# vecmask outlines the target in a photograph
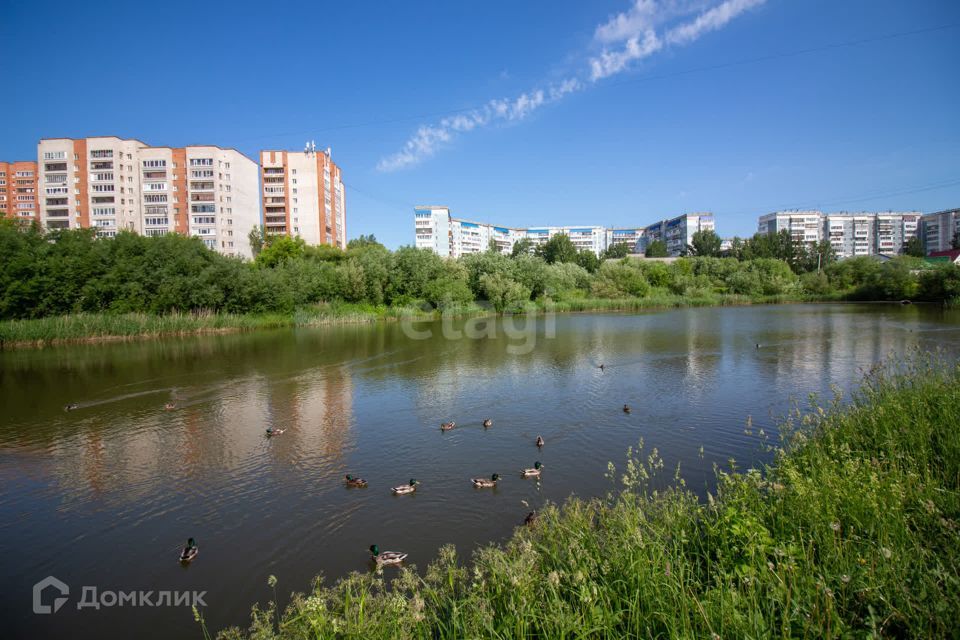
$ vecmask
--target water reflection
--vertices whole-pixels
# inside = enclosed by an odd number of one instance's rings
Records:
[[[556,336],[549,340],[543,318],[536,321],[536,347],[528,353],[512,353],[506,346],[519,343],[500,330],[492,339],[446,341],[437,322],[428,340],[410,340],[398,324],[349,326],[0,353],[0,526],[0,548],[13,579],[0,590],[4,619],[11,620],[13,635],[96,634],[121,622],[143,638],[195,633],[189,611],[102,612],[83,618],[75,611],[39,621],[23,605],[34,581],[51,573],[73,584],[163,589],[209,588],[212,626],[243,622],[250,603],[272,597],[265,584],[267,574],[279,575],[287,590],[306,588],[315,573],[337,576],[365,565],[371,542],[405,549],[422,568],[442,543],[455,542],[462,550],[509,534],[529,511],[570,495],[600,495],[609,489],[603,470],[640,439],[659,450],[670,470],[679,462],[688,486],[701,491],[712,483],[712,466],[734,456],[744,467],[767,459],[756,437],[743,432],[746,417],[775,437],[775,417],[787,410],[789,398],[851,385],[861,368],[914,347],[960,350],[959,314],[921,307],[796,305],[775,307],[679,310],[638,314],[571,314],[556,318]],[[201,557],[184,572],[168,551],[191,534],[201,542]],[[396,498],[387,489],[414,476],[423,483],[416,494]],[[474,491],[470,477],[504,476],[495,490]],[[367,478],[370,488],[348,491],[341,482],[347,472]],[[519,470],[544,462],[543,479],[520,480]],[[285,428],[283,436],[266,438],[266,427]],[[441,434],[439,423],[456,420],[455,430]],[[67,402],[79,402],[80,410],[63,412]],[[547,440],[543,450],[533,445],[537,434]],[[107,563],[99,550],[112,549]]]

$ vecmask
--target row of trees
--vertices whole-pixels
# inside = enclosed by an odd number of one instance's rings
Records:
[[[818,271],[796,272],[796,262],[763,255],[760,245],[751,240],[740,249],[740,259],[696,255],[670,263],[621,259],[598,260],[591,252],[578,251],[566,236],[558,236],[535,250],[522,247],[509,256],[492,250],[451,260],[409,246],[391,252],[371,236],[352,240],[345,251],[330,246],[309,247],[300,239],[281,237],[265,242],[253,262],[227,257],[206,248],[200,240],[171,234],[157,238],[122,232],[112,239],[98,239],[92,229],[43,232],[38,229],[21,230],[11,223],[0,222],[0,319],[41,317],[81,312],[165,312],[203,310],[237,313],[287,312],[319,302],[340,301],[378,305],[428,304],[443,309],[485,300],[501,311],[527,301],[540,299],[621,298],[655,295],[707,296],[730,293],[748,296],[843,294],[857,299],[960,299],[960,268],[948,264],[932,268],[915,258],[903,257],[882,264],[869,258],[829,261]]]

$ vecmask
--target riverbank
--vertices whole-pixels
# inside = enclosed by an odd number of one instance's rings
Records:
[[[387,589],[382,575],[356,573],[330,587],[318,585],[311,594],[295,596],[286,611],[254,608],[251,629],[222,631],[221,638],[566,637],[827,637],[846,636],[947,637],[960,627],[960,546],[960,430],[960,368],[921,356],[896,368],[877,368],[868,374],[855,398],[841,406],[838,401],[790,415],[784,448],[776,453],[775,463],[764,470],[718,470],[718,491],[703,501],[683,487],[679,468],[669,489],[653,490],[658,474],[669,474],[673,465],[654,451],[634,450],[624,468],[610,468],[610,478],[622,487],[602,500],[571,499],[540,514],[533,528],[520,527],[506,544],[483,547],[462,565],[452,547],[444,548],[423,576],[403,568]]]
[[[36,319],[0,321],[0,349],[34,348],[66,344],[95,343],[140,340],[179,336],[229,333],[271,329],[400,320],[405,317],[425,321],[440,318],[440,312],[424,312],[412,307],[398,307],[343,303],[312,305],[290,314],[247,314],[187,313],[160,315],[138,313],[126,314],[77,314]],[[686,307],[725,306],[839,301],[836,297],[784,296],[755,297],[725,294],[712,294],[695,297],[666,294],[639,298],[602,299],[588,298],[532,303],[530,309],[539,312],[637,311]],[[495,315],[491,309],[473,304],[449,311],[456,317]]]

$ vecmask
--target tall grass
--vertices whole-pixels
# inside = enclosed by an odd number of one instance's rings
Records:
[[[355,573],[329,587],[318,581],[311,593],[296,596],[282,613],[271,603],[264,609],[254,607],[250,629],[223,631],[221,638],[462,638],[659,637],[663,638],[824,637],[947,637],[960,630],[960,389],[960,368],[920,357],[905,366],[871,371],[850,404],[832,403],[793,413],[784,427],[788,437],[769,468],[744,472],[718,471],[718,491],[702,501],[685,488],[678,474],[670,489],[656,491],[651,486],[666,464],[657,451],[631,450],[625,468],[609,472],[622,487],[600,500],[569,499],[562,507],[547,507],[533,528],[518,528],[507,544],[483,547],[464,565],[452,547],[444,548],[422,577],[406,568],[388,585],[379,574]]]

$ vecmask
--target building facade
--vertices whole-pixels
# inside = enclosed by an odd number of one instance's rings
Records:
[[[928,254],[935,252],[948,251],[953,249],[952,241],[960,232],[960,209],[951,209],[924,215],[921,219],[921,229],[920,236],[923,242],[925,251]]]
[[[686,214],[667,220],[663,220],[648,226],[643,230],[643,234],[635,246],[635,253],[644,253],[651,243],[661,240],[667,247],[668,256],[674,257],[685,254],[687,247],[692,241],[694,234],[700,231],[715,231],[715,219],[712,213],[703,212]]]
[[[601,226],[573,226],[505,227],[453,217],[449,208],[444,206],[418,206],[414,208],[415,247],[433,250],[443,257],[454,257],[488,250],[492,240],[501,253],[511,253],[516,242],[526,238],[534,247],[543,245],[558,234],[566,234],[577,249],[590,251],[598,256],[611,246],[625,243],[632,251],[645,249],[645,242],[649,235],[667,242],[671,255],[681,255],[695,232],[702,230],[715,230],[713,214],[705,213],[687,214],[646,227],[622,228],[608,228]]]
[[[324,244],[346,248],[346,215],[345,192],[340,168],[332,161],[330,148],[319,152],[309,146],[302,152],[272,150],[260,151],[263,211],[263,223],[267,235],[284,235],[303,238],[306,243],[313,245]]]
[[[773,212],[760,217],[758,223],[758,232],[762,234],[774,234],[787,229],[793,240],[810,244],[828,240],[837,256],[841,258],[877,255],[895,255],[902,252],[910,238],[917,236],[921,218],[920,212],[842,212],[825,214],[815,210]]]
[[[95,228],[100,237],[114,237],[121,229],[152,236],[173,232],[200,238],[209,248],[228,255],[253,257],[247,234],[260,223],[257,164],[238,151],[214,146],[152,147],[138,140],[109,137],[94,137],[81,139],[42,139],[38,145],[39,203],[40,222],[48,229]]]
[[[0,216],[18,220],[23,223],[28,224],[39,221],[38,186],[38,178],[37,163],[33,161],[21,161],[19,162],[0,162]]]

